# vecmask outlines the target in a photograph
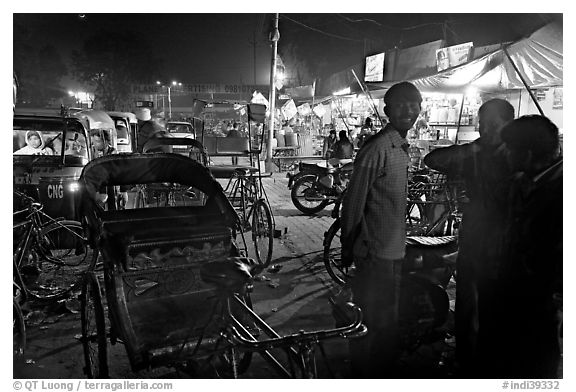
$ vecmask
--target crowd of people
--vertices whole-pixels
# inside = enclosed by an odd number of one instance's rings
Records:
[[[425,156],[424,163],[430,168],[464,180],[469,201],[465,206],[459,237],[455,311],[457,376],[471,378],[556,378],[561,358],[559,338],[561,327],[560,311],[562,291],[562,158],[558,129],[546,116],[530,115],[514,119],[514,109],[506,100],[495,99],[484,102],[479,112],[479,139],[469,144],[440,148]],[[351,284],[354,301],[362,308],[368,331],[367,336],[349,341],[353,376],[360,378],[396,377],[400,345],[398,312],[403,260],[405,256],[408,151],[407,132],[413,127],[421,110],[422,95],[412,83],[403,82],[390,87],[384,98],[389,124],[365,141],[356,155],[353,172],[342,205],[342,259],[345,264],[355,264],[356,271]]]

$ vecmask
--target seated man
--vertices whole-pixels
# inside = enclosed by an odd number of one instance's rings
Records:
[[[351,162],[354,154],[354,147],[352,143],[348,138],[346,130],[341,130],[339,133],[339,140],[335,144],[333,149],[334,151],[333,156],[328,161],[329,165],[335,166],[342,165]]]

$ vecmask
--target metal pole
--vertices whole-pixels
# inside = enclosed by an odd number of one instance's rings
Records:
[[[273,28],[269,39],[273,42],[272,49],[272,54],[270,78],[270,114],[268,134],[268,139],[266,157],[266,171],[270,172],[274,171],[274,165],[272,161],[272,140],[274,136],[275,108],[275,100],[276,98],[274,81],[276,76],[277,56],[277,43],[280,37],[278,26],[279,13],[276,13],[274,17]]]
[[[370,103],[375,114],[378,118],[380,122],[380,123],[383,127],[383,123],[380,115],[374,103],[370,93],[368,89],[364,86],[356,74],[353,68],[351,71],[362,91],[369,100]]]
[[[460,112],[457,125],[457,130],[455,138],[454,144],[457,144],[458,140],[458,136],[460,129],[461,125],[461,121],[463,110],[464,103],[465,97],[465,93],[463,93],[462,96],[462,100],[460,108]],[[447,126],[445,129],[447,130]]]
[[[172,111],[171,110],[171,88],[172,87],[168,86],[168,95],[169,111],[169,120],[171,120]]]
[[[537,100],[528,85],[526,81],[522,75],[514,62],[508,52],[506,47],[504,47],[503,50],[522,82],[527,90],[532,99],[540,114],[540,115],[544,116],[544,113]]]

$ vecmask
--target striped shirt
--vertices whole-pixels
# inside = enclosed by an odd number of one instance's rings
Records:
[[[354,163],[354,171],[344,197],[342,209],[342,246],[353,246],[353,253],[355,257],[365,257],[368,253],[379,258],[392,259],[404,258],[405,250],[406,228],[405,216],[407,197],[407,171],[409,163],[409,157],[407,151],[407,143],[389,123],[385,128],[371,139],[359,152]]]

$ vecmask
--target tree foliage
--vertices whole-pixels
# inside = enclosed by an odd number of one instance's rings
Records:
[[[92,86],[95,92],[95,100],[101,102],[106,110],[115,110],[127,105],[133,84],[146,83],[152,83],[159,77],[161,61],[156,57],[149,44],[142,38],[131,32],[109,32],[101,31],[85,41],[81,51],[74,51],[72,60],[74,77]]]

